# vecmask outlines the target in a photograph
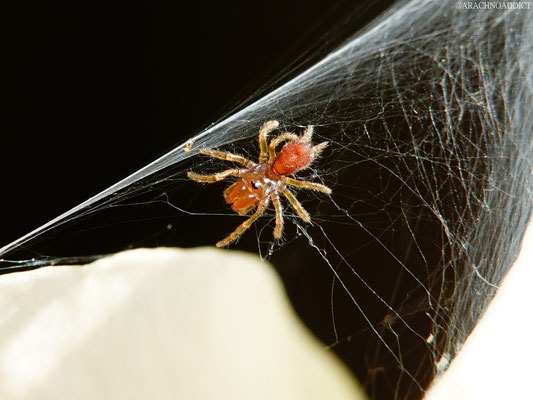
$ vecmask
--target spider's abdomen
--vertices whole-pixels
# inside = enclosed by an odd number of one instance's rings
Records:
[[[313,160],[312,146],[308,142],[301,141],[297,141],[286,144],[277,156],[271,168],[279,175],[290,175],[308,166]]]

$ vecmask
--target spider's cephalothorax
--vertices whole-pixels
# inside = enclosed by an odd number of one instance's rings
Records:
[[[289,189],[289,186],[315,190],[330,194],[332,190],[321,184],[293,179],[289,176],[309,166],[327,145],[327,141],[314,146],[311,142],[314,127],[308,126],[303,136],[299,137],[291,133],[283,133],[267,143],[267,135],[279,126],[278,121],[269,121],[263,125],[259,133],[259,141],[260,149],[259,162],[255,163],[242,156],[216,150],[202,149],[200,153],[219,159],[236,162],[246,167],[238,169],[230,169],[210,175],[202,175],[192,172],[188,172],[188,177],[196,182],[211,183],[222,180],[229,176],[234,176],[242,178],[230,186],[224,191],[224,197],[236,212],[242,215],[246,214],[255,207],[258,207],[252,216],[236,228],[234,232],[216,244],[217,247],[224,247],[239,238],[264,212],[272,200],[275,209],[276,219],[274,234],[275,239],[280,238],[283,230],[283,211],[280,200],[280,194],[286,198],[302,220],[310,223],[310,216]],[[276,147],[284,141],[289,141],[277,155]]]

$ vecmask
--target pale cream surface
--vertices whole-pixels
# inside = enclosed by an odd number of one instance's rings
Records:
[[[209,248],[185,250],[163,248],[155,250],[142,249],[123,252],[82,267],[51,267],[0,277],[0,386],[1,399],[315,399],[361,399],[354,379],[343,365],[311,335],[296,317],[271,266],[250,255]]]
[[[533,283],[533,224],[530,223],[523,240],[520,255],[500,287],[497,294],[490,304],[485,314],[445,373],[437,379],[425,398],[427,400],[468,400],[533,399],[533,392],[531,388],[533,351],[531,340],[533,329],[533,292],[531,287]]]

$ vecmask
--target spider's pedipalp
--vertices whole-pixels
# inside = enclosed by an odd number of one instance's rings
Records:
[[[257,165],[252,161],[243,156],[217,150],[209,149],[200,149],[199,153],[215,158],[227,161],[236,162],[241,164],[249,168]]]
[[[254,214],[235,229],[236,230],[222,240],[216,243],[216,247],[224,247],[228,245],[240,237],[264,212],[267,207],[269,203],[269,198],[266,201],[259,203],[258,207]]]
[[[252,204],[247,207],[242,209],[239,209],[235,211],[240,215],[245,215],[256,206],[256,204]]]
[[[332,190],[326,186],[318,183],[298,180],[286,177],[283,177],[284,181],[287,185],[301,188],[313,190],[322,192],[327,194],[331,194]]]
[[[229,193],[239,184],[240,184],[240,181],[236,181],[225,189],[223,193],[224,198],[227,198]]]
[[[276,129],[279,125],[278,121],[272,120],[274,121],[269,121],[264,124],[260,130],[259,135],[259,144],[260,148],[259,163],[263,163],[267,161],[268,157],[267,137],[270,132]]]
[[[275,228],[273,234],[274,238],[278,239],[282,236],[284,222],[283,217],[283,209],[280,200],[279,196],[277,193],[273,193],[271,197],[275,210]]]
[[[310,223],[311,221],[309,214],[301,204],[290,190],[286,189],[279,190],[287,199],[300,218],[305,222]]]
[[[206,175],[198,174],[194,172],[190,171],[187,173],[187,177],[197,182],[204,183],[212,183],[220,181],[224,179],[229,176],[233,176],[240,177],[248,171],[244,169],[229,169],[218,173]]]

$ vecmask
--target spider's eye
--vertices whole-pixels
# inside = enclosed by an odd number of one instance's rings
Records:
[[[252,188],[257,190],[257,187],[254,181],[250,181],[252,182],[250,184]]]

